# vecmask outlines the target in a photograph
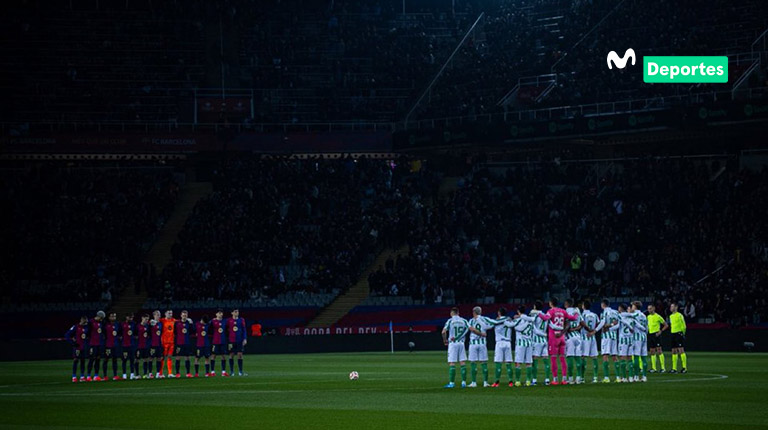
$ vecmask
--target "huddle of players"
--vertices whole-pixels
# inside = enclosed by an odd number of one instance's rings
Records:
[[[237,356],[239,376],[248,376],[243,371],[243,350],[247,342],[245,320],[239,316],[239,310],[233,309],[231,318],[223,318],[223,309],[218,309],[214,320],[204,316],[196,323],[189,318],[186,310],[182,311],[179,319],[173,318],[173,311],[168,310],[162,318],[159,310],[154,311],[152,316],[144,314],[139,322],[134,322],[134,315],[126,315],[123,322],[118,322],[116,313],[110,313],[108,319],[102,310],[91,320],[84,316],[66,332],[65,338],[72,346],[72,382],[95,381],[108,381],[108,363],[112,362],[112,380],[129,379],[180,378],[181,359],[185,361],[186,378],[199,377],[200,361],[205,365],[205,377],[215,376],[215,358],[221,357],[221,376],[234,375],[234,357]],[[122,377],[118,376],[118,357],[122,362]],[[193,355],[195,374],[191,373],[190,362]],[[167,362],[167,375],[163,374],[163,361]],[[230,374],[226,372],[226,359],[228,355]],[[172,367],[174,356],[176,365],[174,374]],[[157,368],[153,374],[153,362]],[[79,379],[76,371],[79,365]]]
[[[545,385],[584,384],[588,358],[592,358],[593,370],[592,383],[598,383],[598,354],[596,334],[601,332],[601,346],[603,370],[603,383],[610,383],[610,361],[614,364],[616,383],[647,382],[647,372],[656,372],[656,357],[660,358],[661,372],[665,371],[660,341],[661,333],[670,327],[656,311],[654,305],[649,305],[647,317],[641,310],[642,302],[634,301],[629,306],[622,304],[614,311],[607,300],[601,302],[602,312],[600,316],[590,311],[591,302],[584,300],[575,308],[573,300],[565,300],[565,309],[559,308],[557,298],[549,300],[549,309],[545,314],[542,301],[537,301],[528,315],[524,306],[518,308],[516,315],[508,317],[504,308],[499,308],[496,320],[482,316],[482,309],[478,306],[473,309],[473,316],[469,321],[460,317],[458,308],[454,308],[442,331],[443,341],[448,347],[449,381],[445,388],[455,388],[456,364],[460,364],[461,386],[465,388],[467,379],[465,340],[469,334],[469,359],[471,366],[471,387],[477,387],[477,363],[481,365],[483,376],[483,386],[499,387],[504,362],[510,387],[537,385],[538,364],[541,360],[545,368]],[[673,368],[672,373],[676,373],[678,355],[682,361],[682,374],[687,371],[687,357],[684,350],[685,324],[683,316],[677,310],[677,304],[672,304],[670,319],[672,334]],[[491,384],[488,376],[486,331],[494,329],[496,342],[494,352],[495,382]],[[511,337],[515,331],[515,372],[513,377]],[[648,369],[649,335],[653,369]],[[558,357],[562,376],[557,380]],[[525,382],[521,379],[524,367],[526,376]],[[548,376],[552,372],[551,383]]]

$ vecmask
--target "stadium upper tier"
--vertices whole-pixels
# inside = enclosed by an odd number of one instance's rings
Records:
[[[639,73],[609,71],[605,66],[605,53],[633,47],[639,55],[730,55],[732,84],[756,61],[753,43],[768,27],[765,2],[760,0],[733,2],[726,0],[663,2],[650,8],[641,0],[575,2],[570,0],[469,0],[463,1],[409,0],[403,15],[402,3],[376,0],[320,2],[305,0],[270,0],[255,6],[246,0],[166,2],[104,0],[99,2],[56,3],[16,2],[0,18],[3,36],[0,43],[4,122],[110,123],[131,124],[241,123],[390,122],[402,121],[457,47],[455,55],[414,111],[411,119],[474,115],[502,111],[499,101],[507,96],[507,109],[569,105],[712,91],[707,85],[654,86],[640,83]],[[519,79],[553,74],[537,84],[515,87]],[[744,85],[759,85],[762,68]]]

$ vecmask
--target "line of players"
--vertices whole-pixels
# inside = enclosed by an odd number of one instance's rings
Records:
[[[460,317],[458,308],[454,308],[442,331],[443,340],[448,349],[449,381],[445,388],[455,388],[456,364],[460,365],[462,387],[466,386],[467,377],[465,339],[469,337],[469,361],[471,365],[471,387],[477,387],[477,365],[481,365],[484,387],[499,387],[504,363],[510,387],[537,385],[539,360],[544,364],[545,385],[583,384],[586,380],[587,361],[591,357],[593,368],[592,383],[598,383],[599,364],[596,334],[600,332],[603,374],[602,383],[610,383],[610,362],[614,366],[615,383],[647,382],[647,373],[656,372],[656,357],[661,363],[661,372],[666,372],[660,340],[662,332],[670,328],[672,333],[673,373],[677,373],[677,358],[681,358],[681,373],[687,373],[687,358],[684,348],[686,326],[676,304],[672,304],[669,325],[649,304],[647,316],[641,311],[642,303],[636,300],[628,306],[621,303],[615,311],[607,300],[601,301],[602,315],[598,315],[590,311],[591,302],[584,300],[576,308],[573,300],[565,300],[565,309],[558,308],[558,299],[551,298],[548,312],[543,312],[543,302],[537,301],[527,316],[525,307],[520,306],[514,316],[508,316],[504,307],[498,310],[496,319],[484,317],[479,306],[473,308],[473,316],[469,321]],[[495,366],[495,382],[491,384],[488,373],[488,352],[486,342],[487,331],[492,329],[495,334],[494,362]],[[511,336],[515,332],[514,373],[513,377]],[[647,358],[650,350],[653,368],[649,369]],[[558,381],[558,360],[560,365],[561,375]],[[526,376],[523,383],[523,370]]]
[[[247,340],[245,320],[239,316],[239,309],[232,310],[230,318],[223,318],[224,311],[218,308],[215,319],[210,320],[204,315],[195,323],[189,318],[188,311],[182,310],[179,320],[174,318],[172,310],[167,310],[163,319],[159,310],[154,311],[152,316],[144,314],[139,322],[134,322],[134,315],[126,315],[123,322],[118,322],[116,313],[110,313],[108,319],[103,311],[98,311],[95,317],[90,320],[84,316],[66,332],[65,337],[72,347],[72,382],[95,381],[108,381],[108,364],[112,361],[112,380],[128,379],[181,378],[181,362],[183,358],[187,378],[198,377],[201,361],[204,365],[205,377],[216,376],[215,363],[217,357],[221,358],[221,376],[234,375],[234,360],[236,355],[239,376],[248,376],[243,371],[243,353]],[[118,373],[118,358],[122,365],[122,378]],[[194,374],[191,373],[191,359],[194,355]],[[226,360],[228,356],[230,372],[226,373]],[[163,373],[163,362],[167,363],[167,374]],[[175,357],[175,373],[171,367]],[[153,362],[157,369],[153,372]]]

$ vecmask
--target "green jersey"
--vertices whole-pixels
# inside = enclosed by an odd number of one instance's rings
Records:
[[[466,336],[469,331],[469,323],[464,319],[458,316],[454,316],[446,321],[443,329],[447,332],[447,336],[450,343],[463,343]]]

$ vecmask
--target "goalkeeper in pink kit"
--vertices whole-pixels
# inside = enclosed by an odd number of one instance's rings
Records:
[[[567,366],[565,356],[565,340],[564,335],[566,330],[565,321],[578,319],[578,314],[570,315],[563,309],[557,307],[558,301],[556,298],[552,297],[549,302],[550,309],[545,313],[538,314],[542,320],[549,320],[548,331],[549,357],[550,356],[553,379],[552,385],[558,385],[557,374],[557,355],[560,359],[561,371],[561,384],[567,385],[566,375],[567,373]]]

